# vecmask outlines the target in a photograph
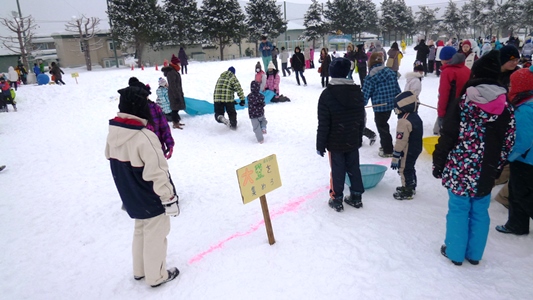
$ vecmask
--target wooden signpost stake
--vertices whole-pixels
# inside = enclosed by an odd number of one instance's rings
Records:
[[[75,73],[71,73],[71,77],[74,78],[75,78],[76,84],[78,84],[77,79],[79,76],[79,75],[76,71]]]
[[[270,245],[274,244],[275,240],[266,197],[267,193],[281,187],[281,178],[280,178],[276,155],[272,153],[272,155],[256,161],[237,170],[237,175],[243,203],[246,204],[260,197],[260,199],[268,240]]]

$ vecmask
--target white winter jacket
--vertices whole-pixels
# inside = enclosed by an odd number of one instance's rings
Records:
[[[412,91],[414,95],[419,96],[421,92],[422,87],[421,82],[421,78],[424,76],[418,72],[410,72],[405,75],[406,79],[406,84],[404,88],[404,91]]]
[[[8,69],[8,75],[7,79],[12,82],[18,81],[19,78],[18,74],[14,69],[14,67],[10,66]]]

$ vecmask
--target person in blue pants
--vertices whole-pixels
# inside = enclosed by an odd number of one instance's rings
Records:
[[[461,265],[465,259],[474,265],[479,264],[484,252],[488,236],[490,220],[488,210],[494,179],[498,177],[514,144],[515,130],[514,113],[507,99],[505,87],[499,83],[500,61],[498,51],[492,51],[475,62],[471,70],[471,78],[462,90],[462,97],[458,98],[452,103],[444,119],[440,137],[433,153],[433,177],[442,179],[442,185],[447,188],[449,196],[445,244],[441,246],[441,254],[449,259],[456,265]]]

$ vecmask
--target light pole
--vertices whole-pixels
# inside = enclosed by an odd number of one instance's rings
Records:
[[[119,63],[117,55],[115,37],[114,39],[113,31],[113,27],[111,17],[109,17],[109,0],[106,0],[107,4],[108,15],[109,21],[110,29],[112,40],[114,55],[116,64],[116,68],[119,68]]]

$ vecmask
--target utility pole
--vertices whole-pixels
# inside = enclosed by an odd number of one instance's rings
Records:
[[[286,1],[284,1],[284,18],[285,22],[287,22],[286,7]],[[285,47],[287,50],[288,51],[287,33],[288,28],[287,29],[285,32]]]
[[[25,31],[22,31],[23,37],[23,46],[25,49],[21,52],[25,54],[25,56],[27,55],[27,52],[25,50],[27,50],[27,40]],[[20,28],[23,28],[23,21],[19,0],[17,0],[17,4],[18,12],[20,20]],[[23,57],[22,58],[23,63],[26,63],[25,68],[26,66],[26,69],[29,73],[30,68],[29,67],[29,63],[27,59],[27,57]]]
[[[117,55],[115,38],[113,32],[113,27],[111,18],[110,18],[108,14],[110,29],[114,54],[116,64],[116,68],[119,68],[119,63]],[[107,4],[107,9],[109,13],[109,0],[106,0]]]

